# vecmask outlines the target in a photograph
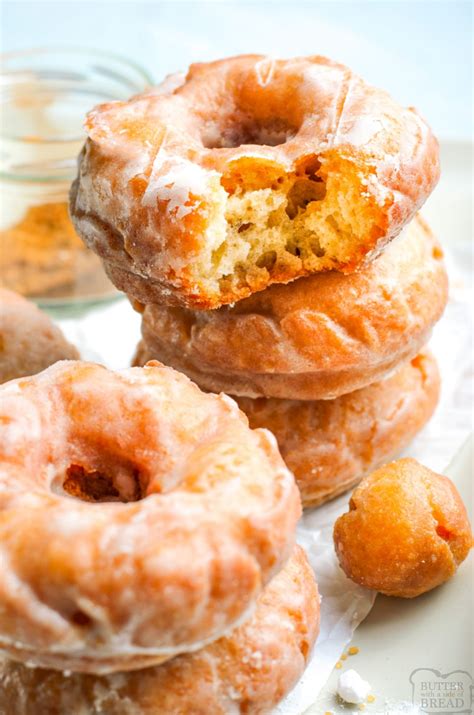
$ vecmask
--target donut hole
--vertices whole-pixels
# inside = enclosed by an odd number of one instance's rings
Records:
[[[97,469],[90,469],[78,464],[72,464],[67,468],[64,480],[57,480],[54,490],[83,501],[95,503],[110,502],[135,502],[144,498],[146,494],[137,469],[131,469],[125,474],[121,473],[119,477]]]
[[[284,144],[295,136],[297,129],[290,125],[284,118],[271,118],[265,121],[259,121],[251,117],[238,118],[230,117],[225,123],[217,124],[206,124],[201,131],[201,142],[206,149],[236,148],[243,145],[261,145],[274,147]]]

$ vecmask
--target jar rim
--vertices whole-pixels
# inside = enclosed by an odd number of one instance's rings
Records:
[[[29,69],[27,63],[28,59],[66,56],[75,57],[82,57],[86,60],[100,59],[104,62],[109,61],[118,65],[118,71],[112,75],[116,80],[128,82],[131,94],[140,92],[153,84],[153,79],[146,69],[134,61],[117,53],[80,46],[67,47],[57,45],[49,47],[40,47],[8,51],[0,54],[0,80],[9,76],[13,76],[15,72],[34,70],[34,66]],[[13,146],[25,146],[33,142],[40,146],[46,147],[50,145],[67,147],[68,144],[76,143],[81,140],[80,136],[49,138],[17,136],[0,131],[1,139]],[[64,180],[66,176],[60,171],[55,175],[39,172],[25,174],[11,170],[0,169],[0,178],[9,181],[42,182],[52,182]],[[17,61],[25,59],[25,65],[17,67],[7,67]],[[131,77],[126,76],[127,69],[136,75]],[[124,72],[123,77],[119,72],[121,66]]]
[[[145,85],[153,85],[153,79],[146,69],[136,62],[121,54],[95,48],[91,48],[84,46],[67,46],[55,45],[48,47],[37,47],[26,49],[13,50],[0,53],[0,76],[5,73],[5,64],[18,58],[39,56],[42,55],[58,55],[62,54],[77,55],[84,55],[88,57],[95,56],[116,61],[136,71]]]

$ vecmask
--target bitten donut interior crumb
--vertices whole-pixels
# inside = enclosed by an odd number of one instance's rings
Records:
[[[361,237],[373,230],[374,200],[360,201],[365,189],[360,176],[349,162],[343,167],[339,158],[338,166],[331,169],[327,160],[322,164],[313,156],[292,173],[273,172],[267,165],[259,170],[258,163],[249,177],[247,165],[242,172],[233,172],[232,176],[209,182],[212,188],[207,227],[207,251],[201,260],[195,263],[193,271],[197,280],[203,281],[211,291],[219,290],[226,292],[247,285],[258,284],[265,276],[282,272],[307,270],[311,272],[332,268],[348,263],[361,244]],[[378,235],[384,234],[381,226]]]

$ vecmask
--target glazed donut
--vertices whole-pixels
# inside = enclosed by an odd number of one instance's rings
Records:
[[[250,397],[271,397],[306,400],[331,399],[366,386],[388,375],[397,367],[416,355],[427,341],[432,327],[441,316],[447,300],[447,279],[440,246],[422,220],[418,217],[408,228],[406,233],[390,245],[384,253],[364,270],[348,276],[333,272],[298,280],[288,286],[275,286],[239,302],[234,306],[206,312],[152,305],[145,306],[142,321],[142,332],[147,359],[155,358],[183,372],[206,390]]]
[[[45,369],[59,360],[80,358],[77,349],[69,344],[60,330],[45,313],[39,310],[35,305],[18,294],[0,287],[0,383],[25,376],[35,374]]]
[[[302,549],[296,547],[294,554],[283,570],[278,573],[259,597],[255,611],[251,618],[227,636],[195,653],[182,655],[162,665],[128,673],[118,673],[102,677],[80,674],[64,675],[56,671],[29,668],[14,662],[0,661],[0,711],[17,715],[83,715],[181,715],[228,715],[232,712],[259,715],[270,712],[292,687],[302,674],[319,629],[319,598],[313,573]]]
[[[281,453],[287,465],[296,478],[304,507],[317,506],[353,487],[365,474],[400,453],[426,423],[433,413],[439,398],[440,380],[436,362],[429,353],[422,353],[397,370],[395,374],[381,381],[333,400],[305,401],[270,399],[237,398],[239,406],[247,414],[251,428],[267,428],[276,436]]]
[[[334,542],[339,561],[347,576],[357,583],[390,596],[412,598],[432,589],[450,579],[467,556],[472,546],[472,534],[466,510],[454,483],[447,478],[431,471],[413,459],[401,459],[378,469],[363,480],[352,496],[349,504],[350,510],[336,521],[334,529]]]
[[[267,428],[276,436],[280,451],[287,465],[295,476],[304,508],[317,506],[350,489],[368,472],[400,453],[432,416],[439,397],[440,379],[436,361],[429,352],[423,352],[401,367],[392,375],[383,380],[332,400],[307,401],[271,398],[235,398],[240,408],[247,415],[251,428]],[[146,349],[141,342],[136,356],[137,364],[145,364],[148,360]]]
[[[184,376],[157,364],[115,373],[101,366],[71,361],[59,363],[33,378],[9,382],[0,388],[0,647],[9,657],[43,667],[100,673],[144,667],[201,647],[221,636],[248,614],[263,587],[283,564],[292,550],[296,523],[302,509],[294,479],[283,463],[273,435],[264,430],[250,431],[247,420],[228,396],[205,395]]]
[[[439,177],[438,145],[429,128],[413,108],[403,109],[381,90],[369,86],[346,67],[319,56],[276,61],[256,54],[192,65],[185,78],[127,101],[102,104],[90,112],[85,123],[88,138],[79,160],[78,177],[71,190],[71,212],[75,227],[88,246],[103,258],[107,272],[116,286],[145,304],[156,302],[204,310],[235,302],[274,283],[285,283],[301,276],[334,269],[349,273],[372,259],[409,222],[432,191]]]

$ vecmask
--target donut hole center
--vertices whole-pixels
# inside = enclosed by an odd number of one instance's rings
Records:
[[[65,476],[61,483],[56,485],[55,491],[59,491],[69,496],[83,501],[95,503],[110,502],[136,502],[146,497],[146,486],[140,478],[139,470],[132,468],[113,475],[100,469],[91,469],[79,464],[71,464],[66,470]]]
[[[243,145],[278,146],[284,144],[295,136],[297,129],[289,124],[285,119],[276,117],[263,121],[258,121],[254,118],[247,117],[239,119],[233,118],[222,124],[207,124],[201,131],[201,140],[204,147],[209,149],[236,148]]]

